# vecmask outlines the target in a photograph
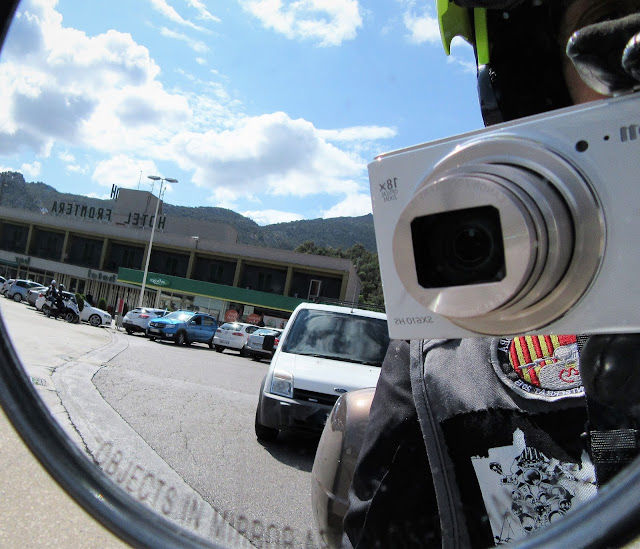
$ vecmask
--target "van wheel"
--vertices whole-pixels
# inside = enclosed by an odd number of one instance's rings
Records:
[[[258,418],[258,412],[256,409],[255,424],[255,432],[257,439],[264,441],[273,441],[277,439],[280,430],[274,428],[268,427],[259,423]]]
[[[133,330],[129,328],[125,329],[127,334],[130,335],[134,334],[133,333]]]
[[[217,345],[216,344],[215,349],[218,353],[222,353],[224,349],[224,347]]]

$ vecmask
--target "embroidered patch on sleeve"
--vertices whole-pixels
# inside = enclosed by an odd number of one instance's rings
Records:
[[[545,455],[534,447],[527,445],[524,433],[519,429],[515,430],[512,445],[490,449],[487,457],[471,457],[472,463],[480,486],[496,546],[522,539],[532,532],[556,521],[576,507],[578,503],[588,500],[596,494],[595,476],[594,469],[587,455],[583,453],[581,464],[561,462],[557,459]]]
[[[492,348],[492,361],[495,372],[502,382],[525,397],[553,401],[563,398],[584,396],[584,392],[578,366],[579,362],[578,339],[575,335],[542,335],[538,336],[522,336],[510,339],[506,338],[494,340]]]

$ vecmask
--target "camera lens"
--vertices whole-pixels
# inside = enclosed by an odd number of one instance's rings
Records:
[[[500,282],[506,275],[503,241],[499,212],[492,205],[451,211],[418,217],[411,222],[411,229],[414,257],[418,282],[424,288],[437,288],[493,282]]]

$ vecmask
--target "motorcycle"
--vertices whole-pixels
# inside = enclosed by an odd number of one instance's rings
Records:
[[[80,318],[80,314],[78,306],[76,302],[69,298],[63,300],[63,307],[60,311],[54,299],[48,297],[42,307],[42,312],[48,317],[52,316],[57,319],[59,316],[70,323],[78,323]]]

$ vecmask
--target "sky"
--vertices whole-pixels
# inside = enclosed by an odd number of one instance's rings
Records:
[[[164,201],[180,206],[214,206],[232,209],[262,225],[304,219],[360,216],[371,212],[367,166],[377,154],[481,128],[482,121],[477,99],[473,51],[469,45],[456,38],[449,57],[444,53],[435,16],[435,0],[294,0],[22,0],[0,56],[0,171],[20,171],[27,181],[41,181],[61,191],[108,199],[113,185],[159,192],[148,175],[177,179],[177,183],[164,183]]]

